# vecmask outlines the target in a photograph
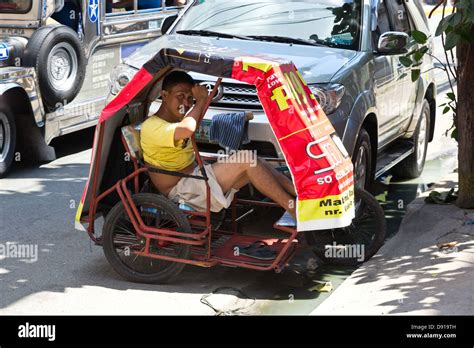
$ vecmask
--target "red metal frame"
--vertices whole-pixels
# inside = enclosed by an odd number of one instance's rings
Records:
[[[146,226],[133,200],[132,194],[126,185],[133,180],[135,193],[139,193],[139,176],[144,173],[148,173],[148,168],[140,166],[137,160],[131,156],[134,166],[134,172],[125,178],[120,180],[113,186],[98,196],[96,196],[97,189],[96,185],[101,161],[98,155],[93,176],[94,180],[89,214],[85,222],[88,222],[88,234],[95,242],[100,243],[94,232],[94,222],[98,206],[100,201],[115,191],[119,196],[122,203],[138,236],[145,240],[145,247],[143,251],[134,251],[136,255],[144,256],[157,259],[206,267],[211,267],[217,265],[224,265],[264,271],[270,270],[281,271],[294,254],[298,245],[296,228],[274,226],[274,228],[289,234],[285,244],[276,257],[271,263],[259,261],[252,262],[235,260],[217,257],[212,254],[212,242],[213,232],[225,233],[231,236],[237,234],[237,213],[236,208],[237,204],[255,205],[273,207],[280,207],[275,203],[240,199],[234,198],[231,206],[232,214],[232,231],[213,231],[211,221],[210,186],[206,180],[206,212],[186,211],[186,215],[191,216],[190,221],[195,230],[202,228],[200,233],[185,233],[167,229],[162,229]],[[150,245],[152,240],[163,242],[168,242],[184,244],[199,248],[205,248],[205,258],[186,259],[154,254],[150,252]],[[198,122],[198,128],[211,103],[212,99],[216,94],[222,79],[218,79],[213,91],[209,97],[206,107]],[[193,135],[191,139],[196,156],[198,167],[203,168],[204,164]],[[101,151],[104,133],[100,127],[97,152]],[[131,151],[122,135],[122,141],[125,148],[131,155]],[[199,219],[205,218],[205,222]]]

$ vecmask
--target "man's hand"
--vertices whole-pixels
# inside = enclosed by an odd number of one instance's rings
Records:
[[[197,103],[199,102],[206,101],[209,95],[207,88],[201,85],[197,85],[197,84],[192,87],[192,93],[194,98],[195,98]]]
[[[190,112],[179,124],[175,130],[175,134],[174,137],[175,141],[189,138],[196,130],[198,122],[206,107],[208,96],[208,92],[207,88],[201,85],[194,85],[191,91],[194,98],[196,102],[193,108]]]

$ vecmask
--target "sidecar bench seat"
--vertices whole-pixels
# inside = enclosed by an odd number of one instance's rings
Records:
[[[140,139],[141,123],[135,123],[137,124],[132,124],[121,128],[122,134],[125,141],[127,145],[129,154],[142,165],[144,164],[143,153],[140,143]]]

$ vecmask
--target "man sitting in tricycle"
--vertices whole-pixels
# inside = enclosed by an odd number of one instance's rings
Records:
[[[196,130],[199,119],[205,110],[208,97],[208,90],[203,86],[196,84],[191,76],[181,71],[174,71],[164,78],[161,95],[162,103],[156,114],[150,117],[142,124],[141,133],[141,145],[143,150],[145,162],[161,169],[197,176],[200,170],[195,161],[195,154],[190,139]],[[237,191],[241,188],[250,183],[264,195],[270,198],[290,213],[295,219],[295,200],[296,194],[294,186],[289,178],[275,170],[269,163],[262,159],[258,159],[254,164],[250,156],[246,156],[241,150],[228,159],[205,165],[205,170],[208,177],[211,191],[211,211],[216,212],[229,207]],[[182,201],[199,211],[206,211],[206,182],[187,177],[183,178],[160,173],[150,173],[150,177],[155,187],[163,194],[173,201],[178,202]]]

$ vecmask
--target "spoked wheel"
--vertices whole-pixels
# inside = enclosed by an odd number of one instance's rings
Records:
[[[145,251],[145,239],[138,236],[122,203],[120,202],[108,213],[103,230],[103,242],[104,254],[114,270],[129,281],[144,283],[163,283],[171,281],[183,270],[185,264],[140,256],[135,253]],[[141,193],[133,196],[134,202],[145,224],[151,227],[174,230],[186,233],[191,233],[191,228],[186,217],[173,203],[163,196],[155,194]],[[152,254],[181,258],[189,258],[190,245],[152,240],[150,250]]]
[[[344,228],[318,231],[305,232],[306,241],[311,245],[316,256],[328,264],[345,265],[355,265],[366,261],[372,257],[380,248],[383,245],[386,233],[386,223],[383,209],[374,197],[366,191],[356,187],[355,192],[355,217],[350,226]]]

